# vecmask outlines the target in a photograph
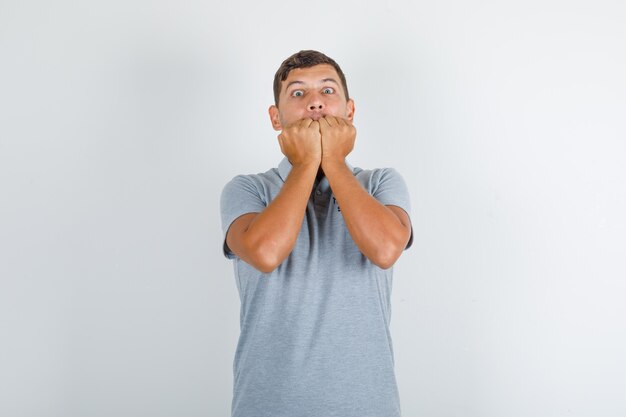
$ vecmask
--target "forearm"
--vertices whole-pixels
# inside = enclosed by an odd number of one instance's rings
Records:
[[[292,252],[302,225],[303,218],[317,172],[319,164],[312,164],[294,166],[279,193],[269,205],[258,215],[251,222],[244,234],[244,238],[248,247],[253,249],[263,261],[264,264],[276,267]]]
[[[340,208],[347,228],[354,241],[364,255],[374,263],[384,269],[391,267],[404,250],[408,240],[405,227],[400,220],[390,209],[379,202],[364,189],[343,161],[325,162],[321,165]]]

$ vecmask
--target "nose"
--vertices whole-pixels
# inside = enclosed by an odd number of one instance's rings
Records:
[[[320,111],[324,109],[324,104],[319,95],[314,95],[311,99],[308,104],[308,110],[311,111]]]

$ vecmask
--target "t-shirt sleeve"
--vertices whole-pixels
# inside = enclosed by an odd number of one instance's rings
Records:
[[[254,181],[246,175],[238,175],[226,184],[221,194],[220,203],[221,219],[223,234],[223,253],[229,260],[237,257],[228,247],[226,241],[226,235],[232,223],[239,217],[248,213],[258,213],[264,210],[267,204],[258,189]]]
[[[377,171],[374,177],[374,182],[372,192],[373,197],[377,199],[382,205],[393,205],[401,208],[410,216],[411,210],[409,192],[403,177],[393,168],[384,168]],[[410,238],[405,248],[406,250],[413,244],[413,230],[411,224],[411,233]]]

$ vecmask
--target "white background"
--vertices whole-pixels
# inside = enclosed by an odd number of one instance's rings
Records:
[[[626,416],[626,167],[626,7],[622,1],[378,1],[256,2],[94,1],[90,2],[1,0],[0,17],[0,415],[8,417],[229,416],[232,387],[232,364],[239,327],[239,302],[231,264],[222,256],[218,202],[222,186],[236,174],[261,172],[277,165],[282,156],[268,118],[274,73],[284,58],[301,49],[318,49],[336,59],[344,70],[356,105],[357,144],[349,162],[364,168],[393,166],[404,176],[412,195],[415,244],[395,265],[392,329],[404,417]]]

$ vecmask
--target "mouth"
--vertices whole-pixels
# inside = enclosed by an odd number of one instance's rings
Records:
[[[315,114],[311,114],[310,117],[312,119],[315,121],[317,121],[322,118],[325,117],[325,114],[319,113],[313,113]]]

